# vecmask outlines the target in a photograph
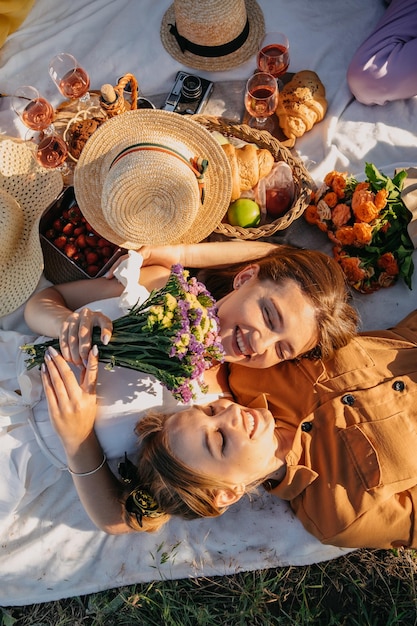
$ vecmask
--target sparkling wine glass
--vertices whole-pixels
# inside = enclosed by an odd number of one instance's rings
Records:
[[[59,53],[50,61],[49,68],[49,73],[51,77],[58,89],[65,98],[72,99],[77,99],[81,104],[81,106],[86,106],[91,102],[89,90],[90,84],[90,79],[88,74],[84,68],[80,66],[78,62],[74,56],[68,53]]]
[[[49,128],[52,129],[52,124],[54,117],[54,110],[52,106],[46,99],[42,97],[37,89],[32,86],[26,85],[17,88],[12,97],[12,108],[26,127],[35,131],[45,130]]]
[[[288,69],[290,60],[289,51],[289,42],[287,37],[284,33],[276,32],[271,32],[265,34],[259,45],[257,60],[257,64],[259,72],[266,72],[273,75],[278,81],[279,89],[281,89],[282,82],[280,78]]]
[[[271,130],[274,126],[270,118],[274,113],[278,104],[279,93],[276,78],[272,75],[265,72],[257,72],[248,79],[245,90],[245,106],[247,111],[251,117],[249,121],[249,127],[265,130]]]

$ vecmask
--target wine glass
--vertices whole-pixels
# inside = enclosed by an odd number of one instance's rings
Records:
[[[276,78],[272,75],[265,72],[257,72],[248,79],[245,90],[245,106],[247,111],[251,117],[249,121],[249,126],[264,130],[271,130],[274,126],[270,118],[274,113],[278,104],[279,93]]]
[[[28,131],[24,139],[32,146],[33,151],[33,155],[37,162],[43,167],[49,169],[59,169],[64,177],[70,173],[70,169],[66,161],[68,153],[68,146],[62,137],[54,132],[39,131],[39,132]]]
[[[12,105],[13,109],[25,126],[35,131],[40,131],[48,128],[52,128],[52,124],[54,117],[54,110],[51,104],[44,98],[40,94],[36,87],[25,85],[17,88],[12,97]]]
[[[49,68],[49,74],[60,92],[65,98],[72,99],[77,99],[84,106],[88,105],[91,101],[89,92],[90,82],[89,76],[85,69],[81,67],[74,56],[68,53],[59,53],[50,61]]]
[[[271,73],[278,81],[279,88],[281,91],[282,82],[280,78],[288,69],[290,60],[289,51],[289,43],[288,39],[284,33],[276,32],[271,32],[265,34],[259,45],[257,60],[258,71]]]

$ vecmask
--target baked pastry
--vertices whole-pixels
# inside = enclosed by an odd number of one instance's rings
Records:
[[[254,187],[260,179],[270,173],[274,163],[274,158],[270,151],[266,149],[259,149],[253,144],[247,144],[241,147],[236,147],[229,143],[224,143],[222,147],[230,163],[232,176],[232,187],[231,202],[239,198],[244,191],[248,191]]]
[[[291,80],[284,87],[280,94],[278,106],[276,111],[281,129],[288,140],[281,142],[288,147],[293,147],[297,138],[301,137],[303,134],[311,129],[313,125],[322,120],[327,110],[327,101],[325,95],[325,87],[315,72],[308,70],[304,70],[295,74]]]

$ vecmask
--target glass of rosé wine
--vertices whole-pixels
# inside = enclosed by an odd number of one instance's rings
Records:
[[[288,69],[290,61],[289,48],[289,42],[287,37],[284,33],[276,32],[270,32],[265,34],[259,45],[257,60],[257,67],[260,72],[267,72],[272,75],[278,80],[279,88],[281,89],[282,82],[280,78]]]
[[[36,131],[45,130],[52,127],[52,123],[54,119],[55,112],[51,104],[44,98],[40,94],[36,87],[25,85],[17,88],[12,97],[12,105],[13,109],[25,126],[30,129]]]
[[[263,72],[257,72],[248,79],[245,90],[245,107],[251,118],[249,121],[249,127],[265,130],[270,130],[273,124],[270,118],[274,114],[278,104],[279,93],[276,79],[273,75]]]
[[[63,176],[65,176],[70,173],[70,169],[66,161],[68,154],[68,146],[61,136],[54,132],[39,131],[39,132],[28,131],[25,137],[25,139],[33,149],[33,156],[42,167],[49,169],[59,169]]]
[[[59,53],[51,59],[49,66],[49,74],[60,92],[66,99],[76,99],[84,107],[90,103],[90,95],[89,91],[90,83],[90,77],[84,68],[80,66],[78,62],[74,56],[68,53]]]

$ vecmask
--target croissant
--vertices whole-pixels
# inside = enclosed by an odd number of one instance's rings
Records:
[[[221,144],[231,166],[232,178],[232,187],[231,202],[239,198],[243,191],[247,191],[253,188],[258,182],[262,178],[270,173],[274,163],[274,158],[270,151],[266,149],[259,149],[253,144],[247,144],[242,147],[236,147],[229,143]]]
[[[315,72],[308,70],[304,70],[295,74],[291,80],[284,87],[280,94],[278,106],[276,111],[281,129],[288,140],[282,143],[288,147],[293,147],[297,138],[301,136],[312,128],[314,124],[322,120],[327,110],[327,101],[325,95],[325,88],[318,76]]]

